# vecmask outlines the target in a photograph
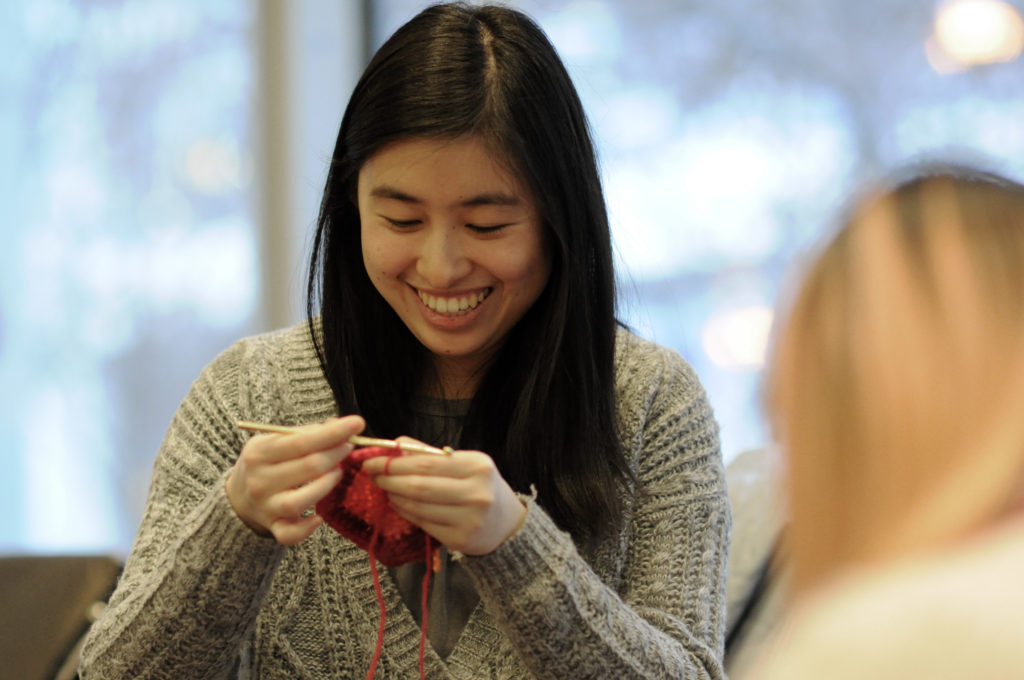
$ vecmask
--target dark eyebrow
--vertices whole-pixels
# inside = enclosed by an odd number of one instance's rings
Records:
[[[517,196],[499,192],[481,194],[462,202],[462,206],[471,207],[491,205],[504,206],[519,206],[520,200]]]
[[[474,207],[491,205],[504,206],[517,206],[521,204],[521,200],[517,196],[501,192],[490,192],[477,195],[461,202],[463,207]],[[420,203],[421,200],[391,186],[383,185],[371,190],[370,195],[377,198],[389,199],[409,203]]]
[[[384,185],[375,188],[369,193],[372,197],[396,200],[408,203],[419,203],[420,200],[395,188]]]

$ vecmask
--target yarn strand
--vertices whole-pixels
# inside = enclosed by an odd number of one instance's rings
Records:
[[[378,569],[376,553],[380,536],[380,523],[374,522],[367,550],[376,598],[379,606],[380,618],[376,646],[367,675],[365,680],[372,680],[382,654],[386,620],[386,607]],[[438,571],[437,550],[430,535],[425,533],[425,568],[421,590],[421,608],[422,620],[418,659],[419,671],[421,680],[426,680],[425,665],[425,652],[427,641],[429,586],[431,571]],[[390,455],[385,465],[385,475],[392,459]],[[398,455],[403,453],[399,446]]]
[[[385,632],[386,606],[384,599],[378,571],[376,564],[375,550],[379,534],[379,529],[375,524],[368,551],[370,566],[372,574],[374,587],[380,611],[380,618],[378,632],[378,638],[367,676],[367,680],[372,680],[379,660],[382,654],[383,642]]]

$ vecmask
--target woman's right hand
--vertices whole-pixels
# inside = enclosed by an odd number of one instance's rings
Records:
[[[322,517],[306,512],[335,487],[342,475],[339,463],[354,449],[347,439],[363,431],[366,422],[359,416],[352,415],[328,420],[319,424],[303,426],[294,434],[262,434],[251,437],[244,446],[226,481],[226,492],[230,503],[239,518],[257,533],[271,535],[282,545],[294,545],[306,539],[322,522]]]

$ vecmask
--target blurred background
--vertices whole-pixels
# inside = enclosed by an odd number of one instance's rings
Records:
[[[74,552],[126,554],[141,515],[153,458],[176,406],[202,367],[236,338],[302,319],[305,261],[327,166],[346,99],[370,54],[394,29],[427,3],[413,0],[7,0],[0,11],[0,479],[0,554]],[[768,440],[758,407],[758,382],[776,302],[800,259],[827,236],[852,189],[906,163],[931,158],[968,160],[1024,180],[1024,30],[1020,2],[901,0],[526,0],[506,3],[527,11],[544,27],[571,69],[598,143],[621,274],[621,317],[641,334],[676,349],[697,368],[720,422],[725,460]]]

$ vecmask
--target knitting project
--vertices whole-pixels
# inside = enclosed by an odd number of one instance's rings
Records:
[[[332,491],[316,504],[316,511],[326,524],[368,552],[373,581],[381,614],[376,648],[367,676],[368,680],[373,677],[382,650],[386,615],[386,609],[376,564],[378,560],[387,567],[394,567],[423,559],[428,567],[424,574],[421,597],[422,620],[419,659],[420,677],[425,678],[424,660],[427,625],[427,606],[430,573],[437,570],[437,546],[429,535],[394,512],[389,506],[387,496],[362,469],[363,462],[376,456],[386,456],[390,459],[403,454],[400,449],[388,449],[381,447],[366,447],[354,451],[341,462],[342,478]]]

